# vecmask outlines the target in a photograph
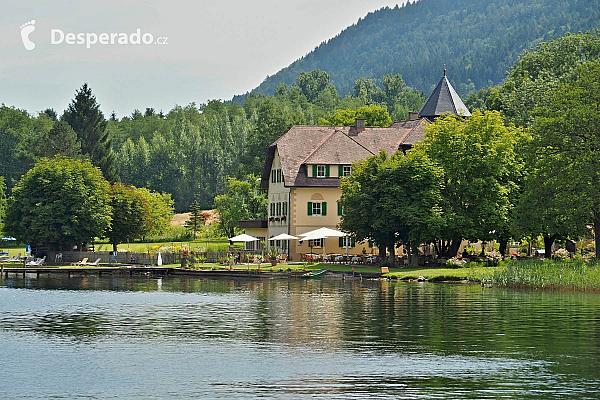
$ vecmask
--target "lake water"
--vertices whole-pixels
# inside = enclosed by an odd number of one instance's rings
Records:
[[[391,282],[329,279],[317,280],[241,280],[225,279],[118,277],[26,278],[0,279],[0,399],[92,399],[283,398],[288,399],[479,398],[551,399],[555,398],[600,399],[600,293],[547,292],[479,287],[475,285]]]

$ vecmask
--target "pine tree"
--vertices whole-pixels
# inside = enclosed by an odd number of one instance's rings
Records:
[[[65,111],[61,120],[68,122],[76,133],[81,144],[82,154],[89,156],[92,163],[101,169],[106,179],[112,182],[117,181],[117,175],[115,165],[115,158],[112,149],[111,139],[108,130],[106,129],[107,123],[92,92],[91,88],[85,82],[82,87],[77,91],[74,99]]]
[[[204,219],[201,208],[197,200],[195,200],[190,207],[190,211],[191,213],[190,218],[187,222],[188,228],[192,230],[195,240],[196,238],[196,234],[198,230],[198,226],[204,224]]]

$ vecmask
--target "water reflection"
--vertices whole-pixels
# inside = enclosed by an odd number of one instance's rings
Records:
[[[0,333],[4,338],[0,350],[4,355],[12,348],[22,349],[17,361],[4,358],[0,363],[2,370],[16,370],[24,354],[34,358],[39,355],[27,346],[23,352],[23,342],[37,342],[41,350],[64,355],[61,346],[69,342],[82,346],[81,353],[68,364],[60,364],[67,376],[81,363],[94,357],[114,363],[120,373],[126,373],[117,361],[125,357],[133,369],[150,367],[150,378],[166,373],[159,365],[173,365],[166,391],[152,385],[154,392],[146,397],[254,397],[258,395],[280,397],[379,398],[402,396],[409,398],[492,398],[499,397],[538,398],[561,397],[594,398],[599,396],[600,370],[600,295],[592,293],[570,292],[546,292],[484,288],[474,285],[451,285],[349,280],[258,280],[97,276],[62,278],[43,276],[38,278],[0,280]],[[118,398],[141,395],[125,383],[112,387],[111,395]],[[0,396],[13,394],[10,383],[3,390],[0,384]],[[198,369],[203,370],[203,384],[195,382]],[[187,389],[172,393],[178,383]],[[58,390],[40,397],[63,393]]]

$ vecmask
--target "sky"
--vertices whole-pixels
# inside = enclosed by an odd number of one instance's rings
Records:
[[[76,0],[5,0],[0,15],[0,103],[27,110],[31,115],[51,107],[61,114],[84,81],[90,85],[104,113],[108,115],[114,110],[118,117],[131,114],[134,109],[144,110],[148,107],[167,112],[177,104],[204,103],[209,99],[229,100],[236,94],[242,94],[258,86],[265,78],[310,52],[323,41],[333,37],[368,13],[386,6],[393,7],[404,0],[262,0],[258,1],[158,0],[118,0],[98,1]]]

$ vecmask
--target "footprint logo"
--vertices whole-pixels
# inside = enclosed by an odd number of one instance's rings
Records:
[[[31,50],[35,48],[35,43],[34,43],[29,39],[29,35],[35,30],[35,20],[31,20],[20,27],[21,31],[21,35],[24,47],[27,49],[25,50]]]

